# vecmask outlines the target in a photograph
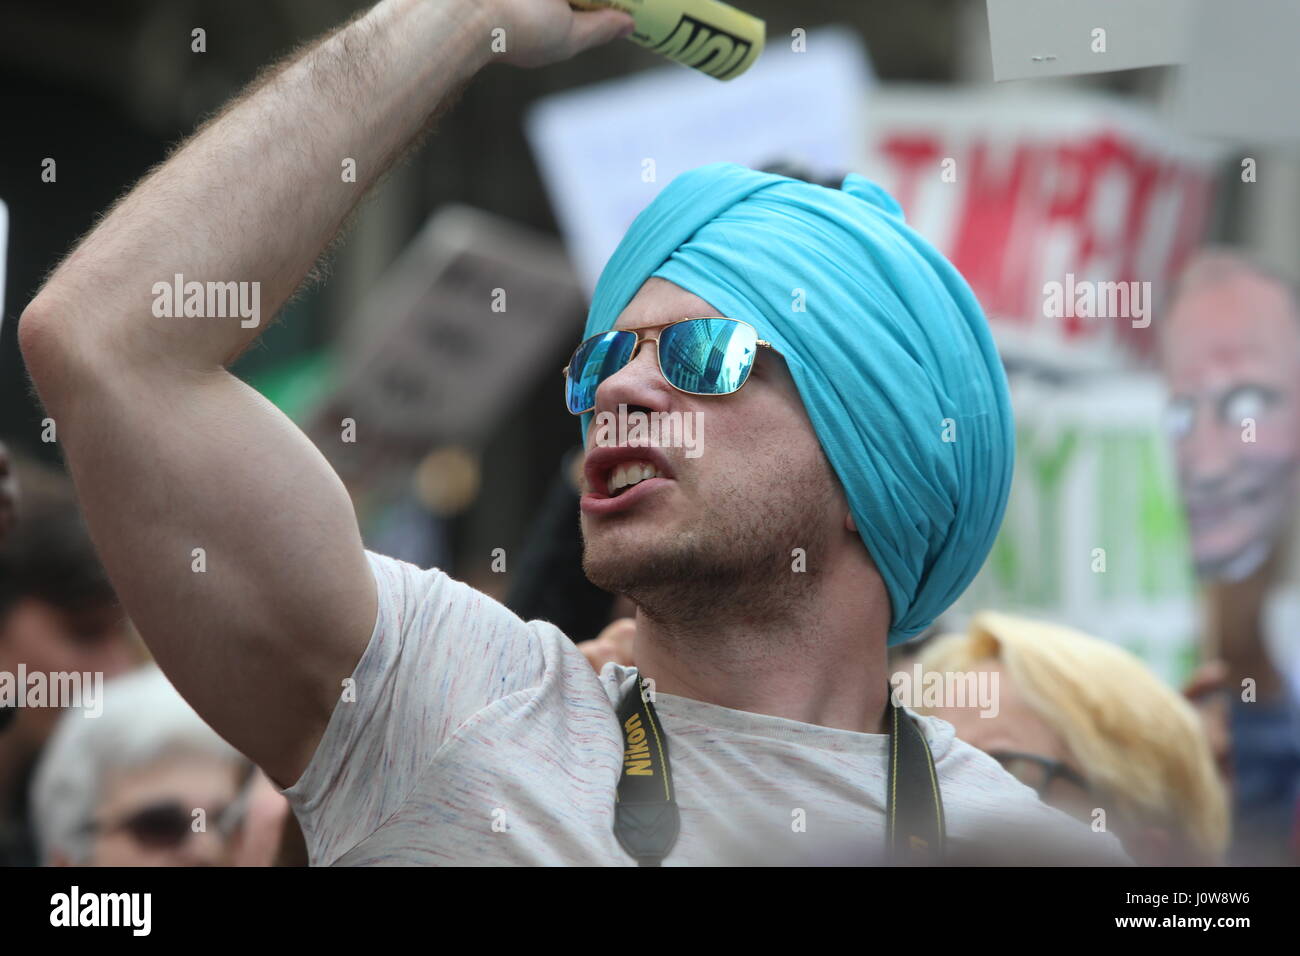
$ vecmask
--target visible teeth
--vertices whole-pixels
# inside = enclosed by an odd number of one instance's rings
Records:
[[[636,484],[647,478],[660,476],[654,465],[644,462],[633,462],[626,464],[620,464],[610,473],[609,482],[609,492],[613,493]]]

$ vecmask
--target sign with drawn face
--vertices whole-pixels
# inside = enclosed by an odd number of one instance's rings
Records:
[[[1208,579],[1238,581],[1254,573],[1273,551],[1296,506],[1300,459],[1300,316],[1284,284],[1251,271],[1231,258],[1220,256],[1205,262],[1173,303],[1162,331],[1162,361],[1170,397],[1168,420],[1198,576]]]

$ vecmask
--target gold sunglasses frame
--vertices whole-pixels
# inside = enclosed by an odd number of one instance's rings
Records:
[[[693,392],[678,387],[669,380],[663,370],[658,345],[658,337],[651,339],[637,330],[621,330],[609,329],[582,340],[572,353],[568,364],[563,368],[561,373],[566,382],[573,359],[587,343],[612,331],[627,331],[637,335],[637,339],[624,367],[633,363],[644,341],[656,344],[656,366],[661,376],[670,387],[683,394],[704,397],[721,397],[738,393],[750,379],[753,369],[753,363],[740,386],[733,391],[721,394]],[[717,315],[709,316],[689,316],[654,327],[661,335],[663,330],[681,323],[703,319],[719,319],[743,325],[754,331],[756,340],[756,348],[768,348],[776,354],[780,354],[770,342],[758,338],[757,328],[748,322],[730,317]],[[574,415],[583,415],[593,411],[594,405],[580,412],[569,412]],[[756,352],[754,362],[758,362]],[[566,399],[566,411],[568,406]]]

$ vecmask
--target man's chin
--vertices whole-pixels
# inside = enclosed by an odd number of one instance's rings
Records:
[[[680,533],[669,524],[672,516],[655,516],[634,512],[594,518],[583,515],[580,522],[585,555],[598,555],[604,560],[626,556],[630,553],[651,554],[665,550],[665,546],[680,538]]]
[[[611,553],[609,549],[588,547],[584,553],[583,570],[589,580],[597,586],[613,593],[626,594],[636,589],[638,585],[646,580],[655,562],[642,552]]]
[[[687,559],[683,550],[681,536],[664,527],[604,528],[584,540],[583,571],[592,583],[611,592],[632,595],[639,589],[678,582],[687,571]]]

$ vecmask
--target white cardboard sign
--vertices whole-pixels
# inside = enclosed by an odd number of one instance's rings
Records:
[[[998,81],[1114,71],[1184,62],[1193,7],[1187,0],[987,0],[994,79]]]
[[[527,132],[578,275],[589,292],[632,220],[675,175],[701,165],[724,160],[757,167],[780,160],[798,162],[815,175],[842,173],[860,166],[864,147],[863,102],[872,78],[866,52],[855,33],[834,27],[811,31],[803,38],[771,38],[762,58],[743,76],[727,84],[675,65],[547,97],[535,104],[527,118]]]

